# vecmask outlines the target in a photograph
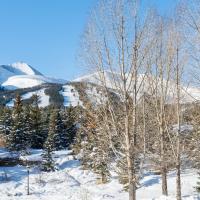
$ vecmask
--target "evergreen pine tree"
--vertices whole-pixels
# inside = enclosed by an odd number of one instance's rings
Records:
[[[0,139],[1,145],[6,146],[8,135],[9,135],[11,131],[12,121],[11,110],[7,107],[1,107],[0,112],[1,110],[0,115],[0,131],[1,141]]]
[[[51,116],[51,118],[49,127],[49,131],[48,136],[44,144],[44,153],[42,155],[42,170],[45,171],[50,172],[48,171],[53,171],[55,170],[53,157],[51,156],[53,156],[53,152],[55,145],[54,141],[55,137],[54,139],[55,129],[55,122],[54,118],[55,114],[53,113]]]
[[[28,105],[26,105],[23,110],[24,114],[24,130],[26,137],[26,145],[27,147],[31,147],[31,132],[30,119],[31,121],[30,116],[30,106]]]
[[[32,105],[30,107],[30,121],[31,139],[31,144],[32,148],[42,148],[46,137],[45,133],[43,131],[42,126],[41,111],[38,104],[39,104],[39,99],[38,95],[33,95],[32,98]]]
[[[77,144],[73,145],[73,149],[75,148],[76,154],[78,149],[79,149],[81,153],[81,162],[84,168],[93,170],[95,173],[99,175],[100,184],[101,183],[105,183],[110,175],[109,169],[108,168],[110,161],[111,156],[110,153],[110,146],[108,142],[109,141],[107,137],[108,134],[106,133],[105,124],[103,124],[103,120],[98,118],[95,114],[91,112],[85,111],[83,118],[82,118],[77,137],[76,138],[76,143]]]
[[[50,137],[52,140],[52,146],[53,150],[58,150],[62,149],[66,147],[66,140],[67,140],[65,128],[63,122],[61,118],[61,116],[58,110],[54,110],[51,115],[50,118],[49,125],[49,129],[48,138]]]
[[[18,95],[17,94],[15,101],[13,110],[12,115],[12,126],[10,134],[8,136],[8,146],[11,151],[19,151],[21,152],[26,150],[26,137],[24,129],[24,118],[23,114],[22,101],[20,96]]]
[[[42,171],[50,172],[51,171],[55,171],[55,164],[53,158],[53,138],[49,135],[44,145],[44,153],[42,155]]]
[[[12,122],[12,116],[11,109],[8,108],[8,107],[4,107],[1,109],[0,122],[0,134],[4,136],[5,137],[9,135],[11,130]]]
[[[198,173],[199,177],[198,176],[199,181],[197,181],[196,191],[199,193],[200,193],[200,172]]]
[[[77,116],[79,112],[78,113],[78,108],[70,106],[71,107],[66,108],[62,113],[62,117],[63,121],[66,131],[66,137],[64,143],[66,144],[66,148],[67,147],[74,143],[75,137],[78,130],[77,129]]]

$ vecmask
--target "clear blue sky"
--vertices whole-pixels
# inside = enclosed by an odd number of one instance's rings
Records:
[[[89,12],[98,0],[0,0],[0,64],[9,64],[18,61],[24,61],[31,65],[44,74],[49,76],[67,79],[67,80],[71,80],[81,74],[83,70],[76,60],[77,52],[79,48],[80,38],[87,20]],[[145,5],[149,4],[154,5],[159,9],[162,14],[166,14],[170,12],[177,0],[144,0],[146,1]]]

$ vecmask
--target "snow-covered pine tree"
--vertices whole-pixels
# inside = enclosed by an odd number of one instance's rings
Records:
[[[53,111],[50,117],[49,125],[49,129],[48,138],[51,137],[52,141],[52,146],[53,150],[58,150],[66,148],[67,144],[67,139],[66,132],[60,113],[57,109]]]
[[[80,143],[74,145],[75,149],[80,148],[81,154],[81,162],[84,168],[86,169],[90,169],[100,176],[98,178],[100,184],[101,183],[105,183],[108,179],[110,175],[109,168],[109,164],[112,157],[111,154],[108,136],[106,129],[105,124],[102,118],[101,117],[100,119],[98,115],[95,115],[95,111],[91,112],[90,112],[92,108],[90,106],[90,109],[87,109],[84,114],[84,119],[81,123],[79,128],[78,139],[82,138],[83,139],[79,141]],[[96,112],[101,112],[101,108],[96,108]],[[77,139],[76,142],[78,142]]]
[[[44,144],[44,152],[42,155],[42,170],[45,171],[49,172],[50,171],[54,171],[55,169],[55,164],[53,158],[53,151],[56,150],[58,149],[56,148],[60,148],[61,144],[61,136],[58,131],[59,130],[57,125],[58,123],[58,115],[59,115],[57,110],[54,110],[51,115],[50,118],[49,125],[49,129],[48,136]]]
[[[71,106],[67,108],[61,112],[61,116],[63,120],[64,127],[66,131],[66,135],[64,143],[65,143],[65,147],[67,147],[71,145],[74,141],[75,135],[76,137],[77,129],[76,123],[78,111],[77,108]]]
[[[20,95],[17,95],[15,101],[13,110],[12,115],[12,126],[10,134],[8,136],[8,148],[12,151],[18,151],[22,153],[23,152],[26,150],[26,137],[24,129],[24,117],[23,112],[22,101]]]
[[[199,193],[200,193],[200,171],[198,174],[199,178],[198,176],[199,181],[197,181],[196,191]]]
[[[46,136],[43,130],[42,126],[41,111],[38,104],[39,104],[39,96],[37,95],[33,95],[32,98],[32,105],[30,107],[30,120],[31,138],[31,144],[32,148],[42,148],[45,140],[46,138]]]
[[[24,130],[26,137],[26,145],[27,147],[31,147],[31,133],[30,118],[30,106],[28,105],[26,105],[23,110],[24,114]]]
[[[0,123],[0,134],[6,137],[8,135],[9,135],[11,129],[12,123],[12,114],[11,109],[7,107],[3,107],[2,109],[1,107]]]
[[[53,171],[55,171],[55,164],[53,158],[53,140],[52,135],[49,135],[47,138],[47,139],[44,145],[44,151],[42,155],[42,163],[41,170],[44,171],[48,172]]]
[[[6,146],[8,135],[9,135],[11,130],[12,122],[11,110],[7,107],[1,107],[0,122],[0,129],[1,141],[0,139],[1,145]]]

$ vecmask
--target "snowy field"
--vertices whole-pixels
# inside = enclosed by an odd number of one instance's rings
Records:
[[[70,151],[64,150],[55,152],[54,157],[58,170],[54,172],[48,173],[41,172],[35,167],[30,168],[30,195],[27,195],[27,168],[22,166],[8,167],[0,167],[0,200],[128,200],[128,194],[123,189],[122,185],[119,184],[116,176],[114,174],[109,183],[100,185],[96,183],[96,176],[92,172],[81,169],[80,164],[78,160],[74,160],[72,155],[70,155]],[[137,191],[138,200],[175,200],[175,173],[171,172],[169,175],[168,187],[170,196],[167,198],[161,196],[161,181],[159,175],[147,174],[144,177],[141,181],[140,187]],[[193,200],[198,198],[194,188],[197,180],[197,176],[194,170],[187,170],[182,173],[182,193],[184,200]],[[21,158],[21,159],[35,161],[41,160],[41,150],[33,150],[30,155]],[[10,157],[9,153],[1,149],[0,152],[0,157]],[[7,175],[7,180],[5,180],[5,172]]]

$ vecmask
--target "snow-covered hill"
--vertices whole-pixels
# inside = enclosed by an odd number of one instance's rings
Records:
[[[66,81],[58,79],[46,77],[41,75],[16,75],[18,76],[13,76],[9,77],[6,81],[2,83],[2,86],[6,88],[6,89],[10,89],[27,88],[32,87],[46,83],[58,83],[62,84],[66,82]]]
[[[87,75],[77,78],[72,81],[76,82],[80,82],[91,83],[98,85],[103,85],[102,80],[106,79],[105,80],[106,84],[106,87],[116,90],[120,90],[118,89],[122,87],[122,82],[119,73],[112,73],[109,71],[104,71],[104,74],[97,72]],[[137,82],[141,89],[138,96],[140,97],[143,93],[143,92],[150,93],[155,90],[155,84],[156,80],[155,77],[151,76],[144,76],[144,74],[139,74]],[[192,87],[187,87],[183,85],[182,84],[181,95],[181,100],[183,103],[187,103],[196,101],[200,101],[200,88]],[[175,98],[175,92],[176,86],[174,82],[165,83],[167,82],[165,81],[164,80],[164,84],[168,84],[169,89],[168,91],[167,98],[169,102],[173,99]],[[145,81],[144,88],[140,86],[144,79],[146,79]],[[127,78],[127,82],[130,82],[129,78]],[[131,90],[133,88],[129,87],[130,91]],[[158,83],[159,85],[159,80]]]
[[[32,87],[46,83],[66,83],[67,81],[59,79],[51,78],[45,76],[29,65],[23,62],[18,62],[8,65],[0,65],[0,85],[7,89],[11,89],[26,88]]]
[[[37,95],[39,98],[39,107],[46,107],[50,105],[60,105],[66,107],[72,106],[73,107],[79,106],[83,106],[83,102],[80,100],[80,96],[77,90],[73,85],[74,84],[67,83],[69,84],[47,84],[34,87],[25,89],[18,89],[17,91],[21,96],[22,100],[26,100],[24,101],[30,100],[33,95]],[[16,94],[16,90],[9,90],[7,96],[5,91],[0,92],[0,100],[2,97],[7,99],[6,103],[5,101],[6,106],[11,107],[15,106],[14,105],[15,98]],[[57,97],[58,98],[54,98],[56,95]],[[22,80],[20,76],[20,81]],[[59,99],[58,97],[59,95],[60,97]],[[2,103],[1,101],[0,104]]]
[[[101,73],[97,72],[96,72],[83,76],[79,77],[73,80],[75,82],[84,82],[93,83],[97,85],[102,85],[102,80]],[[114,73],[114,77],[110,71],[105,71],[103,75],[105,78],[106,82],[106,86],[109,88],[115,89],[116,88],[115,81],[120,83],[120,75],[118,73]]]

